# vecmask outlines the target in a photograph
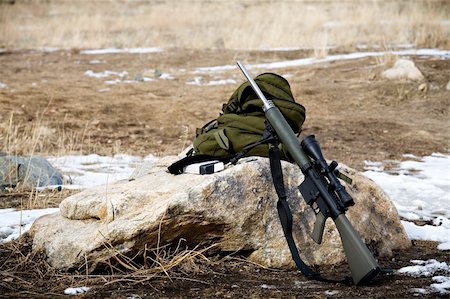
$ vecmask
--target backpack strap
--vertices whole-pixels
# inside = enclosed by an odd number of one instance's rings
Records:
[[[325,278],[319,273],[312,270],[309,266],[305,264],[301,258],[292,233],[293,217],[288,203],[284,185],[281,163],[281,157],[279,148],[276,143],[270,144],[269,155],[270,165],[273,183],[278,197],[277,207],[278,213],[285,237],[292,257],[297,267],[308,279],[333,283],[342,283],[348,285],[352,285],[353,281],[351,277],[346,277],[342,280],[338,280]]]
[[[168,171],[172,174],[176,175],[181,174],[183,173],[183,169],[187,166],[196,163],[198,163],[210,161],[217,160],[224,163],[224,164],[229,163],[230,159],[230,157],[218,157],[206,155],[190,155],[188,154],[187,156],[173,163],[168,167]]]
[[[183,169],[187,166],[192,164],[210,161],[217,160],[225,164],[230,163],[235,164],[251,150],[255,147],[263,144],[267,144],[275,141],[275,140],[271,132],[270,125],[266,121],[266,127],[263,133],[263,137],[258,141],[248,145],[239,152],[235,153],[230,152],[229,156],[220,157],[201,154],[194,154],[192,149],[187,153],[185,157],[175,162],[168,167],[169,173],[177,175],[183,173]],[[219,145],[223,148],[230,150],[228,143],[228,139],[222,131],[218,131],[214,136]]]

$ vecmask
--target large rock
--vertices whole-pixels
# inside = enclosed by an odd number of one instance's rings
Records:
[[[398,59],[395,63],[393,67],[383,72],[382,76],[388,79],[397,80],[404,80],[406,79],[411,80],[420,81],[424,80],[424,76],[420,71],[415,65],[413,61],[405,59]]]
[[[135,253],[146,246],[150,248],[170,243],[176,245],[182,237],[191,246],[205,241],[217,243],[220,250],[233,252],[245,249],[252,261],[270,267],[293,267],[293,263],[278,218],[276,206],[276,195],[273,187],[268,158],[245,158],[237,165],[211,175],[186,174],[175,176],[167,173],[166,167],[174,160],[166,157],[153,164],[130,181],[122,181],[110,185],[89,189],[65,199],[60,205],[60,212],[39,218],[31,229],[34,250],[44,250],[51,265],[61,269],[68,269],[89,261],[91,270],[98,263],[106,261],[116,254]],[[400,222],[395,207],[387,196],[372,181],[353,170],[344,168],[353,179],[353,185],[347,187],[354,197],[356,205],[346,214],[364,240],[379,256],[389,256],[394,249],[408,248],[410,243]],[[323,245],[316,245],[309,236],[315,218],[312,211],[304,202],[296,187],[303,179],[298,166],[283,161],[284,176],[290,204],[294,217],[294,231],[300,251],[306,262],[310,264],[334,264],[345,260],[339,236],[332,221],[327,222]]]
[[[31,157],[26,157],[6,155],[0,155],[0,192],[7,187],[15,187],[19,185],[29,188],[37,187],[41,187],[53,185],[63,185],[63,176],[44,158],[35,156]]]

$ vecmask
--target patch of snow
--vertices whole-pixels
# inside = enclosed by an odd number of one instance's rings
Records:
[[[194,77],[192,81],[189,81],[185,83],[189,85],[208,86],[221,85],[232,84],[236,84],[237,82],[236,80],[232,79],[227,79],[213,80],[206,82],[204,82],[202,77],[199,76],[195,77]]]
[[[194,73],[204,73],[217,72],[221,72],[231,70],[233,70],[237,68],[237,66],[231,65],[224,65],[222,66],[203,67],[198,67],[194,69]]]
[[[402,225],[403,225],[410,240],[430,240],[442,243],[438,245],[438,249],[442,250],[446,250],[450,249],[450,226],[446,225],[437,226],[431,225],[427,225],[419,226],[411,222],[407,221],[402,221]],[[446,220],[448,222],[450,222],[447,218]]]
[[[232,84],[236,84],[237,82],[236,80],[232,79],[225,79],[221,80],[213,80],[206,83],[206,85],[221,85]]]
[[[97,73],[91,70],[88,70],[83,74],[89,77],[98,78],[105,78],[111,76],[117,76],[121,78],[123,78],[127,76],[128,74],[128,72],[124,71],[120,72],[116,72],[107,70],[103,72],[99,72]]]
[[[397,271],[402,274],[406,274],[415,277],[429,277],[433,276],[437,272],[450,272],[450,266],[445,262],[440,262],[434,259],[430,259],[426,261],[420,260],[411,260],[410,262],[416,265],[411,266],[403,267]]]
[[[398,167],[390,171],[390,173],[371,170],[364,172],[365,175],[377,183],[390,197],[394,202],[401,216],[409,219],[406,214],[414,213],[420,216],[429,217],[445,216],[446,218],[450,218],[450,155],[435,154],[415,161],[405,161],[400,163]],[[369,167],[373,166],[373,163],[368,163]],[[381,166],[377,165],[378,169]]]
[[[122,80],[117,78],[113,80],[108,80],[104,81],[105,84],[112,85],[122,83],[136,83],[139,81],[131,80]]]
[[[0,243],[8,242],[17,238],[23,233],[29,230],[34,220],[44,215],[52,213],[59,211],[58,208],[27,210],[18,211],[15,209],[9,208],[11,209],[0,209]]]
[[[328,296],[333,296],[338,294],[340,292],[337,290],[327,290],[323,293]]]
[[[89,291],[90,289],[89,287],[83,286],[82,287],[70,288],[68,288],[64,290],[64,294],[69,295],[74,295],[83,294]]]
[[[161,52],[164,50],[162,48],[154,47],[147,47],[145,48],[126,48],[122,49],[116,48],[112,48],[96,49],[86,50],[80,51],[80,54],[91,55],[115,54],[129,53],[132,54],[139,54],[156,53]]]
[[[63,188],[80,189],[107,184],[116,181],[126,179],[132,174],[137,165],[145,161],[156,161],[157,159],[154,155],[149,155],[143,158],[139,157],[121,154],[110,157],[93,154],[85,156],[72,156],[50,157],[47,158],[51,164],[65,175],[70,177],[72,181],[72,185],[64,185]]]
[[[101,64],[106,62],[103,60],[93,59],[95,60],[91,60],[90,59],[89,64]]]
[[[415,159],[414,161],[406,161],[402,162],[395,168],[386,172],[382,171],[383,167],[383,163],[378,163],[366,161],[368,171],[364,172],[365,175],[377,183],[388,195],[394,203],[398,211],[400,216],[409,221],[401,221],[409,238],[413,240],[429,240],[439,242],[438,250],[450,250],[450,155],[446,155],[435,153],[430,156],[421,158],[413,156],[406,156]],[[420,226],[410,222],[417,220],[428,221],[432,223]]]
[[[0,83],[0,89],[6,88],[7,86],[7,85],[1,82]]]
[[[415,277],[432,277],[432,279],[435,283],[431,284],[429,288],[417,288],[411,289],[412,292],[421,294],[438,293],[442,295],[450,294],[450,266],[445,262],[440,262],[434,259],[431,259],[426,261],[420,260],[410,260],[415,266],[410,266],[404,267],[398,270],[398,274],[399,273]],[[445,275],[435,275],[436,273]]]
[[[371,52],[357,52],[346,54],[329,55],[322,58],[310,57],[312,58],[306,58],[259,64],[246,64],[247,69],[274,69],[294,67],[316,64],[318,63],[331,62],[342,60],[349,60],[370,57],[379,57],[388,54],[399,56],[430,56],[441,57],[445,59],[450,58],[450,51],[446,50],[432,49],[405,49],[407,50]],[[198,67],[194,69],[194,73],[201,73],[220,72],[237,69],[237,66],[233,65],[222,65],[224,66],[202,67]]]
[[[158,78],[166,80],[171,80],[175,79],[171,74],[167,73],[161,73],[161,74]]]
[[[277,287],[273,285],[262,284],[261,283],[260,288],[267,289],[277,289]]]
[[[431,288],[434,289],[441,294],[450,294],[450,277],[448,276],[436,276],[431,279],[436,282],[438,282],[430,285]]]

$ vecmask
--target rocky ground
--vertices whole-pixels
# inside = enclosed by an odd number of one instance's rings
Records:
[[[161,156],[178,153],[191,142],[196,128],[217,117],[221,107],[244,77],[237,69],[214,72],[194,72],[197,67],[233,65],[237,59],[249,64],[310,57],[313,53],[306,51],[201,51],[174,49],[155,53],[86,55],[77,50],[48,52],[38,51],[0,52],[0,82],[7,86],[0,89],[0,143],[5,151],[11,154],[31,154],[54,155],[77,153],[156,155]],[[405,153],[422,156],[437,152],[448,153],[450,91],[445,89],[449,79],[450,60],[436,57],[411,56],[425,78],[424,82],[386,80],[380,74],[394,63],[396,57],[382,56],[339,61],[272,70],[288,77],[296,100],[306,106],[307,116],[302,136],[315,133],[327,158],[334,159],[363,171],[364,161],[402,160]],[[414,278],[397,274],[381,278],[369,286],[355,287],[305,281],[304,277],[296,272],[262,268],[244,261],[245,253],[229,256],[207,255],[208,260],[196,258],[176,266],[166,273],[151,274],[148,270],[126,269],[110,266],[89,275],[82,269],[75,273],[58,273],[47,266],[43,257],[32,253],[26,240],[0,245],[0,297],[47,297],[60,295],[67,287],[88,285],[93,288],[83,296],[94,298],[114,297],[123,298],[158,297],[257,297],[328,297],[347,298],[360,296],[369,297],[412,297],[411,288],[430,286],[431,278]],[[414,246],[406,252],[396,252],[392,259],[379,260],[382,266],[397,269],[410,265],[410,260],[432,258],[449,261],[448,252],[438,251],[433,242],[414,242]],[[1,208],[18,207],[32,194],[23,191],[0,195]],[[346,265],[322,270],[331,276],[341,277],[347,274]],[[45,197],[48,206],[56,206],[63,197],[49,192]],[[238,83],[222,85],[195,85],[188,82],[205,83],[231,79]],[[251,69],[254,75],[262,71]]]

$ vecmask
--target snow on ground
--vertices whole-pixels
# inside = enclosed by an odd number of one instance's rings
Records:
[[[86,50],[80,51],[80,54],[91,55],[116,54],[121,54],[125,53],[134,54],[142,54],[153,53],[162,52],[163,50],[162,48],[154,47],[147,47],[145,48],[124,48],[126,49],[112,48],[96,49]]]
[[[258,64],[248,64],[245,66],[249,69],[276,69],[309,65],[326,62],[331,62],[341,60],[348,60],[369,57],[380,57],[389,54],[400,56],[428,56],[441,57],[446,59],[450,58],[450,51],[434,49],[410,49],[406,50],[371,52],[358,52],[346,54],[329,55],[323,58],[313,57],[282,61]],[[229,71],[237,68],[237,65],[222,65],[224,66],[204,67],[199,67],[194,70],[194,73],[205,73]]]
[[[83,294],[89,291],[90,289],[90,287],[82,286],[83,287],[69,288],[68,288],[64,290],[64,294],[69,295],[74,295]]]
[[[439,249],[444,250],[450,250],[450,155],[436,154],[427,157],[419,158],[409,155],[406,158],[414,158],[414,160],[401,162],[395,167],[387,171],[383,171],[383,163],[377,162],[365,161],[368,169],[364,174],[376,182],[390,197],[394,202],[400,216],[404,218],[403,224],[408,234],[411,239],[430,240],[440,242]],[[407,220],[417,220],[430,221],[430,225],[419,226]]]
[[[415,240],[428,240],[440,242],[437,248],[441,250],[450,250],[450,155],[444,155],[435,153],[430,156],[421,158],[410,155],[404,156],[415,160],[399,162],[397,166],[387,171],[383,170],[384,162],[376,162],[366,161],[367,170],[364,174],[376,182],[390,196],[398,210],[401,217],[405,219],[402,223],[410,239]],[[437,261],[433,259],[428,261],[416,260],[410,262],[415,265],[399,269],[397,273],[418,277],[431,277],[434,283],[427,287],[410,289],[414,296],[419,296],[425,294],[434,294],[445,295],[450,294],[450,270],[449,261]],[[429,224],[419,226],[411,221],[420,220],[429,222]]]
[[[112,76],[117,76],[121,78],[123,78],[128,75],[128,72],[124,71],[120,72],[116,72],[107,70],[103,72],[97,72],[97,73],[91,70],[88,70],[83,74],[89,77],[98,78],[104,78]]]
[[[143,74],[136,74],[130,79],[126,79],[129,77],[129,73],[126,71],[117,72],[115,71],[106,70],[102,72],[95,72],[91,70],[84,71],[85,76],[98,79],[107,78],[112,78],[112,79],[104,81],[104,83],[109,85],[123,83],[134,83],[155,81],[157,79],[167,80],[171,80],[176,79],[172,75],[168,73],[160,72],[159,70],[155,70],[145,69]],[[150,78],[147,74],[150,74]],[[101,91],[107,91],[106,89]]]
[[[203,77],[199,76],[195,76],[191,81],[186,82],[186,84],[191,85],[196,85],[200,86],[207,85],[205,86],[217,85],[236,84],[237,82],[236,80],[232,79],[222,79],[212,80],[207,82],[203,81]]]
[[[31,210],[17,211],[11,208],[9,209],[0,209],[0,243],[7,242],[17,238],[23,233],[29,230],[33,222],[39,217],[43,215],[50,214],[59,211],[59,208],[39,209]]]
[[[368,51],[343,54],[330,55],[323,57],[313,57],[256,64],[246,64],[247,69],[262,69],[269,70],[303,66],[334,61],[358,59],[368,57],[380,57],[389,54],[399,56],[424,56],[439,57],[446,59],[450,59],[450,51],[435,49],[414,49],[405,46],[405,49],[392,51]],[[122,83],[127,83],[150,82],[156,79],[174,79],[175,77],[171,74],[166,73],[154,74],[154,78],[138,74],[131,79],[127,79],[128,75],[127,71],[118,72],[107,70],[96,73],[91,70],[86,70],[84,75],[95,78],[105,78],[116,75],[115,79],[105,81],[104,83],[110,85]],[[236,80],[232,78],[225,79],[221,78],[217,80],[205,81],[199,74],[215,74],[236,69],[236,64],[231,65],[196,67],[190,72],[195,76],[185,83],[189,85],[208,86],[231,84],[237,84]],[[105,54],[128,53],[152,53],[164,51],[159,48],[134,48],[126,49],[108,48],[106,49],[97,49],[81,51],[80,54],[95,54],[100,55]],[[186,69],[174,69],[170,72],[177,73],[185,73]],[[107,63],[103,60],[95,60],[90,64]],[[296,49],[277,49],[277,50],[291,51]],[[101,92],[108,91],[103,88]]]
[[[149,155],[143,158],[139,157],[121,154],[110,157],[91,154],[92,155],[80,156],[71,156],[49,157],[48,160],[53,166],[62,172],[64,176],[68,177],[72,182],[72,184],[64,186],[64,188],[76,189],[80,189],[107,184],[116,181],[126,179],[130,176],[137,166],[144,161],[156,161],[157,158],[152,155]]]
[[[420,260],[410,260],[415,265],[411,266],[404,267],[398,270],[398,273],[415,277],[432,277],[433,283],[429,287],[419,288],[412,288],[411,291],[415,296],[419,296],[422,294],[438,293],[441,295],[445,295],[450,294],[450,266],[445,262],[440,262],[434,259],[431,259],[426,261]]]

